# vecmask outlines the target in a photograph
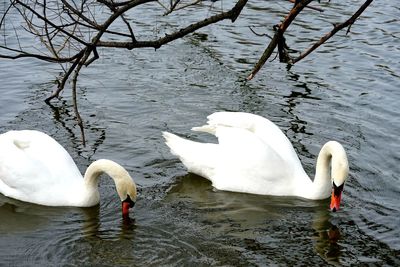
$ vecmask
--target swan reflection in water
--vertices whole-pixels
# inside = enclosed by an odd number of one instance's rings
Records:
[[[14,234],[34,232],[38,233],[42,232],[43,234],[50,229],[55,228],[64,229],[65,233],[70,232],[79,233],[79,237],[99,236],[103,233],[107,232],[107,227],[110,227],[110,231],[116,231],[116,225],[119,225],[119,231],[118,236],[126,238],[127,234],[131,233],[135,226],[135,219],[132,217],[127,217],[121,218],[119,212],[116,212],[115,207],[109,207],[116,204],[104,201],[99,205],[87,208],[67,207],[49,207],[21,201],[6,197],[0,194],[0,234]],[[101,212],[101,208],[107,209]]]
[[[327,211],[316,211],[312,224],[312,226],[316,233],[313,239],[315,249],[319,255],[329,263],[335,265],[340,263],[341,251],[341,247],[338,243],[342,239],[339,227],[331,222],[332,215]]]
[[[331,264],[340,264],[341,250],[340,242],[341,238],[339,226],[332,222],[337,215],[330,212],[326,204],[329,200],[315,201],[291,197],[276,197],[218,191],[213,188],[208,180],[190,173],[182,177],[178,177],[176,183],[170,187],[166,199],[173,206],[181,203],[189,209],[194,209],[193,214],[195,214],[212,227],[213,238],[218,239],[225,236],[235,237],[242,241],[243,246],[262,257],[272,257],[276,258],[286,250],[306,255],[317,253],[325,261]],[[284,263],[286,255],[280,255]]]
[[[226,255],[238,254],[238,250],[247,253],[255,253],[261,259],[273,258],[278,262],[285,262],[287,250],[300,255],[318,255],[326,262],[333,264],[340,264],[341,250],[341,236],[339,228],[332,222],[337,213],[333,216],[326,207],[326,201],[313,201],[297,198],[273,197],[215,191],[207,180],[191,173],[182,177],[178,177],[176,183],[171,186],[164,197],[147,205],[141,201],[133,214],[136,219],[123,220],[115,207],[118,203],[111,198],[106,198],[97,206],[89,208],[55,208],[26,203],[0,196],[0,235],[9,234],[14,238],[9,245],[21,251],[21,246],[27,246],[27,257],[55,258],[62,257],[75,262],[80,259],[93,263],[114,264],[123,258],[126,263],[141,260],[152,265],[176,261],[190,262],[194,259],[213,258],[215,252],[203,249],[211,244],[220,247],[228,242],[232,245]]]

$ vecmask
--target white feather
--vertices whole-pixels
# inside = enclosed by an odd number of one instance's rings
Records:
[[[317,177],[314,184],[305,172],[297,155],[291,143],[279,128],[273,123],[267,119],[253,114],[237,112],[218,112],[208,116],[207,125],[192,128],[192,130],[214,134],[218,139],[218,144],[202,143],[187,140],[170,133],[164,132],[163,134],[172,153],[179,158],[189,171],[209,179],[215,188],[223,190],[268,195],[291,196],[298,196],[313,199],[329,198],[332,183],[329,170],[330,162],[321,160],[318,166]],[[344,164],[332,164],[336,166],[342,166],[342,170],[332,170],[332,172],[340,173],[340,177],[335,178],[338,185],[342,184],[347,177],[348,169],[347,157],[340,143],[330,141],[325,145],[320,154],[324,159],[331,158],[333,154],[335,160]]]
[[[97,186],[97,180],[100,174],[104,172],[112,174],[118,188],[120,184],[127,183],[120,193],[121,198],[126,197],[126,192],[130,192],[132,198],[136,198],[136,188],[132,180],[125,170],[118,164],[109,160],[99,160],[93,163],[90,174],[85,175],[85,180],[82,176],[70,155],[59,143],[49,136],[39,131],[24,130],[22,131],[10,131],[0,135],[0,192],[6,196],[24,201],[43,205],[56,206],[92,206],[99,203],[99,194]]]

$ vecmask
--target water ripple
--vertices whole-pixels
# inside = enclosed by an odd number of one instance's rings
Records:
[[[16,202],[0,196],[0,256],[4,265],[106,265],[110,266],[153,265],[236,265],[399,265],[400,233],[399,226],[399,148],[398,135],[400,122],[399,97],[399,7],[392,1],[385,0],[371,5],[352,27],[349,35],[339,33],[307,58],[290,68],[276,61],[268,62],[255,79],[248,83],[244,79],[268,43],[268,37],[254,36],[249,27],[272,36],[272,26],[280,21],[293,4],[283,1],[257,1],[249,3],[236,23],[223,22],[155,51],[151,49],[126,51],[101,50],[101,58],[84,70],[79,78],[80,111],[84,119],[88,145],[83,147],[73,114],[69,87],[51,107],[41,101],[54,89],[53,77],[58,74],[53,68],[37,61],[1,61],[0,84],[0,130],[30,128],[39,129],[53,135],[72,155],[82,172],[94,159],[111,158],[125,166],[139,185],[139,197],[129,224],[121,220],[120,202],[111,179],[103,177],[100,182],[101,203],[99,207],[87,209],[53,209]],[[334,215],[328,212],[328,201],[308,201],[303,199],[264,197],[215,191],[207,180],[188,174],[179,161],[171,155],[162,138],[161,131],[168,130],[195,140],[216,141],[213,137],[190,132],[190,127],[204,124],[207,115],[220,110],[252,112],[269,118],[282,128],[292,142],[308,173],[313,174],[316,158],[322,143],[332,139],[343,143],[350,159],[350,177],[345,187],[342,210]],[[346,20],[357,7],[352,1],[314,1],[326,11],[321,14],[311,11],[304,12],[287,33],[287,42],[291,49],[302,51],[332,28],[332,24]],[[157,5],[149,4],[127,18],[138,27],[137,37],[143,39],[161,36],[181,23],[172,16],[161,17],[162,9]],[[214,13],[222,8],[220,0],[211,8],[192,8],[182,18],[182,22],[190,22]],[[136,21],[145,13],[152,14],[148,21]]]

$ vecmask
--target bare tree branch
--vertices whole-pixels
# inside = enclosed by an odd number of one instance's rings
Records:
[[[96,45],[100,47],[104,47],[125,48],[130,50],[135,48],[152,47],[157,49],[166,44],[170,42],[183,37],[199,29],[223,20],[229,19],[233,22],[235,21],[243,8],[246,4],[248,0],[239,0],[235,6],[230,10],[210,17],[198,22],[194,23],[171,34],[167,34],[163,37],[156,40],[148,41],[125,42],[111,41],[98,41]]]
[[[317,42],[312,46],[304,52],[300,54],[300,56],[296,58],[291,60],[291,63],[294,64],[304,58],[324,43],[339,31],[346,27],[348,27],[348,31],[345,33],[347,34],[349,33],[350,27],[354,24],[356,20],[362,13],[372,2],[374,0],[367,0],[349,19],[342,23],[334,26],[334,28],[330,32],[325,35]]]
[[[308,55],[324,43],[335,34],[343,28],[348,27],[348,33],[351,26],[367,7],[371,4],[373,0],[368,0],[354,13],[352,17],[343,23],[334,26],[334,29],[328,33],[324,36],[317,42],[298,57],[294,59],[291,58],[287,52],[287,48],[283,34],[293,21],[295,18],[312,0],[300,0],[295,2],[295,4],[283,22],[275,27],[275,34],[259,60],[254,67],[251,73],[247,78],[249,80],[253,79],[258,72],[264,65],[275,49],[278,46],[279,57],[281,62],[284,62],[294,64],[302,59]]]
[[[61,0],[61,1],[67,8],[69,10],[78,17],[80,18],[87,23],[96,29],[100,29],[101,27],[94,21],[88,18],[84,15],[82,10],[78,10],[76,9],[72,6],[65,0]]]
[[[253,69],[251,73],[247,78],[249,81],[253,78],[264,65],[273,52],[277,46],[280,40],[282,40],[284,33],[289,26],[293,21],[298,14],[303,10],[303,8],[314,0],[301,0],[296,3],[281,24],[276,27],[275,34],[259,60]]]
[[[72,81],[72,96],[74,112],[77,120],[77,122],[81,132],[81,135],[83,146],[85,146],[86,142],[84,131],[84,127],[83,122],[78,109],[77,98],[77,79],[82,65],[78,65],[74,73]]]
[[[69,37],[77,41],[82,44],[87,46],[88,44],[79,38],[72,34],[62,29],[62,27],[59,27],[53,23],[48,19],[37,12],[36,11],[34,8],[32,8],[28,5],[18,0],[14,2],[24,7],[31,12],[32,12],[32,14],[36,16],[43,21],[48,24],[57,29]]]
[[[56,58],[38,54],[30,53],[28,53],[22,50],[16,49],[11,48],[6,46],[0,45],[0,48],[14,52],[19,53],[15,55],[6,55],[0,54],[0,58],[11,59],[28,58],[26,57],[34,58],[48,62],[55,63],[64,63],[71,62],[75,60],[79,57],[79,53],[71,57],[65,58]]]
[[[313,6],[307,6],[305,7],[316,11],[323,12],[324,12],[324,10]],[[296,0],[287,0],[290,2],[295,4],[296,2]]]
[[[136,31],[143,25],[136,16],[133,20],[130,16],[139,6],[153,4],[158,12],[163,9],[159,15],[163,16],[181,13],[176,11],[191,7],[190,12],[212,8],[215,1],[189,0],[83,0],[76,1],[70,0],[53,1],[43,0],[10,0],[9,4],[5,8],[4,14],[0,18],[0,34],[3,34],[3,39],[0,43],[0,58],[7,59],[16,59],[28,57],[59,64],[64,72],[57,80],[57,88],[45,99],[46,103],[59,96],[67,84],[71,80],[73,106],[77,122],[81,130],[83,143],[85,141],[83,121],[79,113],[78,104],[78,78],[83,66],[88,66],[99,58],[98,48],[122,48],[128,50],[147,47],[157,49],[166,44],[183,37],[200,29],[228,19],[234,23],[249,0],[236,0],[227,11],[218,11],[203,19],[186,24],[181,24],[163,36],[147,39],[140,38]],[[308,5],[314,0],[285,0],[294,4],[284,19],[278,24],[273,26],[274,35],[268,39],[268,44],[248,78],[252,79],[264,65],[277,48],[280,61],[285,63],[294,64],[307,56],[343,28],[348,27],[347,32],[361,14],[373,0],[367,0],[350,19],[340,24],[335,25],[333,29],[295,59],[291,58],[284,34],[299,14],[306,8],[322,12],[320,8]],[[39,40],[41,44],[32,48],[30,43],[22,43],[20,36],[21,31],[26,31],[33,41]],[[22,21],[16,28],[13,23],[13,15],[19,16]],[[12,31],[12,41],[6,40]],[[12,28],[6,29],[6,25],[11,24]],[[249,27],[254,34],[259,35],[253,29]],[[116,22],[122,22],[122,26]]]
[[[56,97],[59,97],[60,92],[64,89],[65,85],[71,74],[75,69],[81,60],[83,56],[85,51],[83,49],[76,57],[73,63],[65,73],[63,77],[59,83],[57,88],[49,97],[45,99],[45,102],[48,103],[53,99]]]

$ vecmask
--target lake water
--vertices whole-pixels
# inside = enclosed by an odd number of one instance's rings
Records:
[[[93,208],[50,208],[17,201],[0,195],[0,265],[20,266],[29,265],[177,266],[212,265],[220,266],[257,265],[379,265],[400,266],[400,145],[398,136],[400,131],[400,45],[399,8],[395,1],[374,1],[353,27],[348,37],[342,32],[314,53],[291,68],[276,61],[268,62],[254,80],[246,83],[245,79],[269,40],[253,34],[248,27],[252,26],[256,32],[271,34],[270,28],[280,20],[292,5],[282,1],[251,1],[235,24],[223,22],[159,49],[121,50],[100,50],[100,59],[79,75],[79,106],[84,120],[87,145],[83,148],[71,104],[69,85],[58,100],[47,106],[43,100],[54,88],[54,78],[58,73],[57,66],[33,60],[0,61],[0,133],[12,129],[38,129],[51,135],[69,151],[83,173],[91,161],[101,158],[113,159],[127,168],[139,186],[139,198],[131,217],[135,220],[126,224],[121,219],[120,204],[111,179],[104,177],[100,182],[101,204]],[[311,201],[298,198],[262,196],[216,191],[207,180],[186,172],[183,166],[169,151],[162,139],[161,132],[167,130],[195,140],[214,141],[212,136],[191,132],[190,128],[205,123],[207,115],[222,110],[250,112],[267,117],[281,127],[292,142],[307,172],[313,177],[316,158],[322,144],[329,140],[337,140],[345,146],[350,162],[350,174],[342,199],[343,207],[338,213],[328,211],[329,200]],[[362,1],[322,1],[323,15],[313,11],[305,11],[287,33],[287,43],[294,49],[302,50],[332,27],[332,23],[343,21],[356,10]],[[168,18],[157,17],[157,25],[143,23],[139,37],[163,35],[163,27],[178,24],[172,16]],[[221,8],[221,2],[216,2],[213,8],[199,12],[194,8],[180,19],[187,22],[204,17]],[[148,4],[141,12],[152,13],[160,7]]]

